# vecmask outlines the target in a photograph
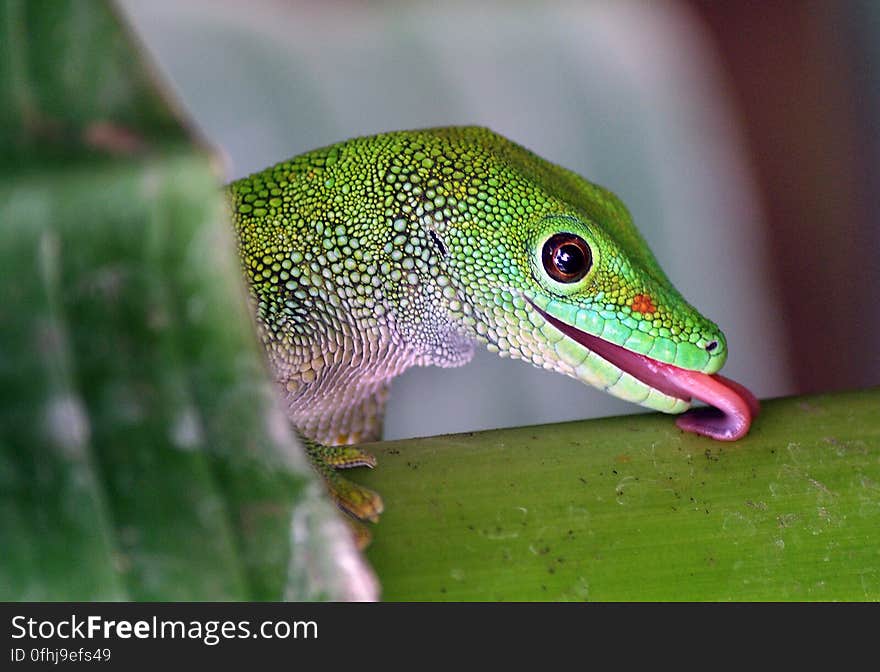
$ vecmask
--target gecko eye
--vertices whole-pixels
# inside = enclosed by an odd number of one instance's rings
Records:
[[[586,276],[592,265],[592,254],[589,246],[583,239],[571,233],[557,233],[549,238],[544,244],[542,252],[542,262],[547,273],[555,280],[562,283],[571,283],[579,281]]]

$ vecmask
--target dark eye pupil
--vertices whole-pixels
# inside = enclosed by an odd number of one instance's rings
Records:
[[[542,252],[542,259],[545,270],[553,279],[559,282],[570,283],[577,282],[587,275],[592,264],[592,256],[589,246],[582,238],[571,233],[559,233],[554,235],[545,242]]]
[[[577,246],[573,244],[566,244],[557,248],[554,254],[554,262],[559,271],[567,275],[573,275],[579,272],[585,265],[585,259],[582,250]]]

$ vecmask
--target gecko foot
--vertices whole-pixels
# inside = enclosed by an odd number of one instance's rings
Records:
[[[376,457],[355,446],[327,446],[300,435],[310,461],[326,482],[329,493],[338,506],[356,519],[377,522],[385,506],[379,494],[342,476],[336,469],[363,466],[373,467],[376,463]]]

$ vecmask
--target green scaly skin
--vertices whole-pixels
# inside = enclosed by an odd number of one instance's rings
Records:
[[[412,365],[459,366],[471,359],[475,342],[485,342],[490,350],[580,379],[624,399],[667,413],[682,413],[690,404],[637,380],[556,329],[535,307],[573,327],[661,362],[709,374],[721,369],[728,349],[718,327],[691,307],[667,279],[617,196],[482,127],[455,127],[391,133],[351,140],[296,157],[229,185],[232,211],[262,339],[294,425],[338,502],[357,517],[375,520],[383,507],[379,496],[337,475],[336,467],[374,465],[373,457],[348,445],[378,439],[390,380]],[[561,284],[549,275],[542,264],[542,245],[559,231],[578,235],[589,244],[593,257],[590,272],[579,282]]]

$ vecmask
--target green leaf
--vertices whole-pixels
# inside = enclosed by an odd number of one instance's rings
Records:
[[[351,535],[295,441],[266,370],[248,310],[231,228],[210,155],[191,141],[169,110],[119,22],[103,2],[8,2],[0,5],[3,125],[0,173],[0,525],[0,600],[109,600],[367,599],[376,596],[374,580],[353,546]]]
[[[370,447],[379,459],[378,468],[358,475],[358,481],[382,493],[387,507],[368,555],[383,583],[383,598],[399,600],[880,600],[880,390],[767,401],[749,436],[729,445],[678,431],[669,415],[650,414],[378,444]]]

